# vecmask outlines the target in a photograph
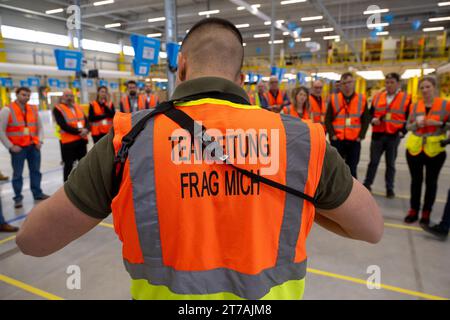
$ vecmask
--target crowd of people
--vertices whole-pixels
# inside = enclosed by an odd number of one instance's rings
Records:
[[[387,198],[395,198],[395,166],[400,140],[411,132],[406,143],[406,157],[411,176],[410,199],[410,209],[404,221],[411,224],[420,218],[421,225],[428,225],[436,195],[439,175],[446,158],[445,146],[446,132],[450,129],[449,118],[450,103],[438,97],[436,80],[432,77],[424,77],[418,84],[423,97],[414,105],[410,96],[401,89],[401,79],[397,73],[387,74],[385,81],[385,89],[374,96],[370,107],[364,94],[355,93],[355,77],[350,73],[344,73],[334,91],[328,97],[323,93],[324,81],[314,80],[309,88],[299,85],[288,92],[281,90],[277,76],[271,76],[267,84],[263,81],[257,82],[255,91],[247,90],[250,103],[273,112],[286,114],[322,125],[331,145],[336,148],[347,164],[353,177],[357,178],[357,170],[360,159],[361,141],[365,139],[368,129],[372,124],[372,134],[370,146],[370,158],[363,184],[370,191],[383,153],[386,163],[385,182]],[[28,104],[31,92],[29,88],[21,87],[16,90],[17,99],[7,108],[3,108],[0,114],[0,139],[10,153],[13,170],[14,208],[22,208],[22,175],[25,159],[30,170],[30,188],[36,201],[45,200],[48,196],[40,189],[40,149],[43,142],[43,131],[36,107]],[[63,166],[63,180],[67,181],[74,164],[86,155],[89,133],[95,144],[110,131],[116,109],[105,86],[99,86],[96,99],[90,102],[88,116],[77,103],[72,90],[65,90],[52,111],[57,125]],[[151,82],[146,82],[143,93],[139,93],[137,83],[131,80],[126,83],[127,91],[120,99],[119,111],[127,113],[156,107],[159,102],[158,96],[153,92]],[[9,225],[0,217],[0,231],[17,231],[16,227]],[[421,208],[422,184],[425,170],[425,200]],[[0,174],[0,179],[9,179]],[[444,227],[444,234],[449,227]]]
[[[400,141],[410,132],[406,144],[406,158],[411,177],[410,196],[410,209],[404,219],[404,223],[412,223],[418,220],[420,214],[420,224],[427,230],[435,231],[440,235],[448,235],[449,225],[448,218],[436,226],[429,226],[430,217],[436,197],[439,175],[446,159],[445,145],[449,142],[446,132],[450,130],[450,103],[438,96],[436,78],[426,77],[420,80],[419,87],[422,98],[416,103],[412,103],[411,96],[402,90],[400,74],[394,73],[386,74],[385,89],[374,95],[370,108],[364,94],[355,93],[355,79],[351,73],[344,73],[333,93],[326,97],[323,93],[324,81],[318,80],[313,82],[310,89],[304,86],[295,87],[289,94],[279,88],[279,82],[276,76],[270,77],[268,86],[262,81],[256,84],[256,90],[248,92],[251,102],[271,111],[290,115],[304,120],[322,124],[331,144],[345,160],[352,174],[356,179],[361,150],[361,141],[365,139],[369,126],[373,126],[370,147],[370,158],[363,184],[370,192],[381,159],[384,153],[386,164],[385,178],[386,198],[396,198],[394,189],[396,168],[396,160]],[[425,172],[425,196],[423,206],[421,206],[422,184]]]

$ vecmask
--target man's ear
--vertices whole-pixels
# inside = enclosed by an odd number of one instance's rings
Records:
[[[186,63],[186,59],[182,53],[180,52],[178,55],[177,62],[178,66],[177,71],[177,82],[182,82],[186,81],[186,70],[187,68]]]

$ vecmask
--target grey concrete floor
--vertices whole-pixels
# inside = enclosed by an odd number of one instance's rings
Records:
[[[384,162],[380,166],[373,189],[378,203],[382,209],[386,225],[382,242],[372,245],[339,237],[315,225],[308,240],[309,271],[306,280],[305,299],[427,299],[450,298],[450,241],[438,241],[421,231],[418,225],[407,226],[401,221],[409,208],[409,172],[406,164],[403,141],[400,147],[397,163],[396,199],[389,200],[384,197]],[[0,299],[130,299],[129,288],[129,279],[121,261],[121,245],[111,227],[112,221],[110,216],[104,223],[57,253],[45,258],[33,258],[20,253],[11,234],[0,233]],[[46,125],[46,138],[42,153],[43,191],[50,194],[56,191],[62,184],[62,170],[60,166],[60,154],[58,141],[53,137],[50,125]],[[5,218],[13,224],[19,226],[34,204],[29,189],[28,171],[24,171],[24,208],[15,211],[11,198],[13,194],[10,182],[0,184],[0,188]],[[450,162],[448,158],[440,176],[437,200],[433,210],[432,221],[438,222],[442,214],[450,181]],[[71,275],[67,273],[69,266],[79,266],[81,273],[81,288],[69,290],[66,283]],[[360,180],[364,178],[369,156],[370,138],[363,142],[362,154],[358,172]],[[380,268],[381,289],[369,289],[365,283],[371,274],[368,269],[374,266]],[[0,146],[0,171],[10,176],[11,172],[9,153]]]

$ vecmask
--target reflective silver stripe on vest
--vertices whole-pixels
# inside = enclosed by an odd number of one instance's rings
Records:
[[[404,112],[404,108],[408,94],[407,93],[403,93],[403,97],[401,102],[400,105],[400,110],[398,111]]]
[[[334,94],[334,101],[336,112],[336,114],[339,114],[340,110],[339,98],[339,94]]]
[[[16,127],[21,126],[19,127],[25,126],[25,121],[18,121],[17,116],[16,117],[14,106],[13,108],[12,103],[9,107],[11,116],[12,122],[7,125],[11,127]]]
[[[362,105],[363,99],[362,94],[358,94],[358,107],[357,111],[358,109],[357,113],[358,111],[358,116],[361,116],[362,112]]]
[[[83,113],[83,117],[79,118],[77,116],[77,109],[74,105],[73,107],[74,113],[75,113],[73,118],[69,116],[63,108],[59,106],[57,109],[61,112],[67,124],[69,125],[69,122],[76,121],[84,121],[84,115]],[[60,129],[61,134],[62,133],[66,133],[64,130]],[[69,108],[71,107],[66,106]]]
[[[202,271],[179,271],[164,265],[163,262],[156,196],[154,169],[153,146],[154,119],[150,119],[147,123],[145,128],[138,137],[129,152],[130,173],[135,213],[135,218],[140,245],[144,259],[144,264],[133,264],[124,259],[124,263],[132,279],[146,279],[150,284],[167,286],[171,291],[177,294],[211,294],[223,292],[229,292],[246,299],[259,299],[268,293],[272,287],[282,284],[290,280],[300,280],[306,276],[306,260],[298,263],[294,263],[297,241],[301,227],[301,217],[303,201],[287,193],[279,241],[277,261],[274,267],[263,270],[257,275],[244,274],[230,269],[220,268]],[[303,191],[308,177],[308,166],[310,154],[310,135],[308,126],[297,119],[286,115],[281,115],[286,132],[287,146],[287,166],[286,179],[287,184]],[[153,110],[144,110],[132,114],[132,125],[136,124],[140,119]]]

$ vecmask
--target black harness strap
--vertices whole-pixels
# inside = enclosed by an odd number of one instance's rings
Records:
[[[236,166],[228,161],[228,155],[224,155],[222,147],[211,137],[206,134],[207,129],[199,124],[186,113],[178,109],[174,108],[172,101],[168,101],[157,106],[154,111],[142,118],[122,140],[122,146],[115,158],[115,176],[113,177],[114,195],[118,192],[123,173],[124,165],[128,156],[128,152],[139,134],[144,128],[148,120],[157,115],[163,114],[179,125],[179,126],[190,133],[193,143],[196,138],[202,142],[203,150],[207,149],[214,150],[211,155],[216,159],[232,167],[240,173],[248,177],[253,181],[260,182],[306,200],[316,206],[316,199],[300,191],[259,175],[255,173]]]

